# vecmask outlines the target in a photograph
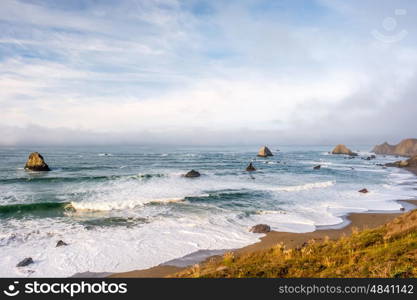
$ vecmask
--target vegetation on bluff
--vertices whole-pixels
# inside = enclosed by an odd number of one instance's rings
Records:
[[[279,244],[267,250],[238,255],[231,252],[219,258],[213,258],[206,262],[192,267],[174,275],[176,277],[223,277],[228,278],[251,277],[266,277],[270,278],[281,277],[398,277],[402,278],[411,277],[417,277],[417,209],[405,214],[378,228],[361,231],[354,231],[351,236],[333,240],[326,239],[322,242],[311,241],[302,247],[287,249],[284,245]]]

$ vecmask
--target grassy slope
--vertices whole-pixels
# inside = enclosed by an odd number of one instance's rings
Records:
[[[243,277],[417,277],[417,210],[404,214],[391,222],[378,228],[354,233],[349,237],[343,237],[334,241],[327,239],[323,242],[310,241],[306,246],[294,249],[287,249],[282,245],[277,245],[267,250],[236,256],[232,253],[228,253],[221,257],[193,267],[174,275],[176,277],[228,277],[232,278]]]

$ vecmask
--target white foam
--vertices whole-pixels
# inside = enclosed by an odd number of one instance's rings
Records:
[[[326,182],[321,182],[309,183],[301,185],[289,186],[275,187],[269,188],[269,190],[276,191],[281,191],[290,192],[297,191],[301,191],[319,188],[326,188],[331,186],[335,184],[335,182],[333,181],[324,181]]]
[[[218,249],[231,249],[244,246],[257,241],[259,237],[242,229],[242,225],[226,222],[223,218],[217,219],[213,216],[209,218],[188,217],[160,219],[144,226],[127,229],[125,227],[88,230],[78,225],[72,225],[45,219],[36,221],[21,221],[16,223],[16,229],[21,236],[35,226],[40,230],[25,239],[24,243],[16,241],[2,247],[0,277],[42,277],[69,276],[81,272],[118,272],[151,267],[166,261],[186,255],[201,249],[213,250]],[[32,257],[35,263],[25,268],[17,268],[16,264],[25,257]],[[56,242],[61,239],[70,245],[63,247],[55,247]],[[28,273],[30,269],[34,273]]]
[[[76,210],[81,211],[102,211],[121,210],[130,209],[134,208],[138,206],[142,206],[148,203],[170,203],[179,202],[185,200],[182,198],[168,198],[164,199],[145,199],[133,201],[112,201],[114,202],[108,201],[109,202],[101,201],[97,201],[71,202],[71,206]]]

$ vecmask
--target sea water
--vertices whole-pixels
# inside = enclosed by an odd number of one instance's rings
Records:
[[[417,179],[413,174],[399,168],[384,168],[379,165],[399,158],[378,155],[376,160],[361,159],[370,155],[368,146],[352,147],[361,155],[351,160],[345,155],[330,155],[331,146],[281,146],[269,146],[275,156],[266,158],[256,158],[257,147],[176,147],[102,146],[98,147],[60,147],[0,148],[0,277],[25,277],[68,276],[83,272],[117,272],[147,268],[201,250],[233,249],[257,242],[262,235],[248,232],[251,226],[261,223],[270,225],[273,230],[293,232],[310,232],[321,226],[341,224],[345,215],[351,212],[382,211],[399,211],[402,205],[394,200],[415,198],[417,194],[415,187]],[[28,172],[23,169],[28,153],[39,150],[51,168],[51,172]],[[26,257],[32,257],[35,263],[18,269],[15,265]],[[202,175],[198,178],[186,178],[182,175],[192,169],[198,170]],[[251,160],[258,171],[251,173],[246,172],[245,168]],[[58,240],[63,240],[68,246],[55,247]],[[358,193],[363,187],[371,191],[366,194]],[[317,164],[322,165],[320,170],[312,169]]]

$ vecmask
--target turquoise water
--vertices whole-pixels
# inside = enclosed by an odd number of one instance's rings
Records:
[[[304,147],[281,147],[269,145],[275,156],[266,159],[256,157],[257,147],[76,147],[0,148],[0,262],[3,267],[0,276],[67,276],[84,271],[111,272],[150,267],[201,249],[223,249],[241,247],[257,241],[261,235],[249,233],[247,228],[258,223],[267,223],[275,230],[299,232],[313,231],[319,226],[343,223],[343,216],[350,212],[399,210],[401,205],[394,201],[415,197],[417,193],[413,186],[417,180],[413,175],[403,170],[392,168],[384,169],[380,165],[396,158],[379,156],[374,160],[363,160],[371,147],[358,146],[351,149],[360,151],[360,157],[353,159],[328,153],[330,146]],[[50,172],[28,172],[23,169],[28,153],[39,150],[51,168]],[[36,263],[26,268],[15,268],[16,262],[27,256],[32,256]],[[191,179],[181,176],[191,169],[197,169],[203,176]],[[251,174],[243,171],[250,160],[258,170]],[[63,239],[70,246],[55,248],[56,241]],[[356,191],[366,187],[371,193],[361,194]],[[320,170],[312,170],[317,163],[322,166]]]

